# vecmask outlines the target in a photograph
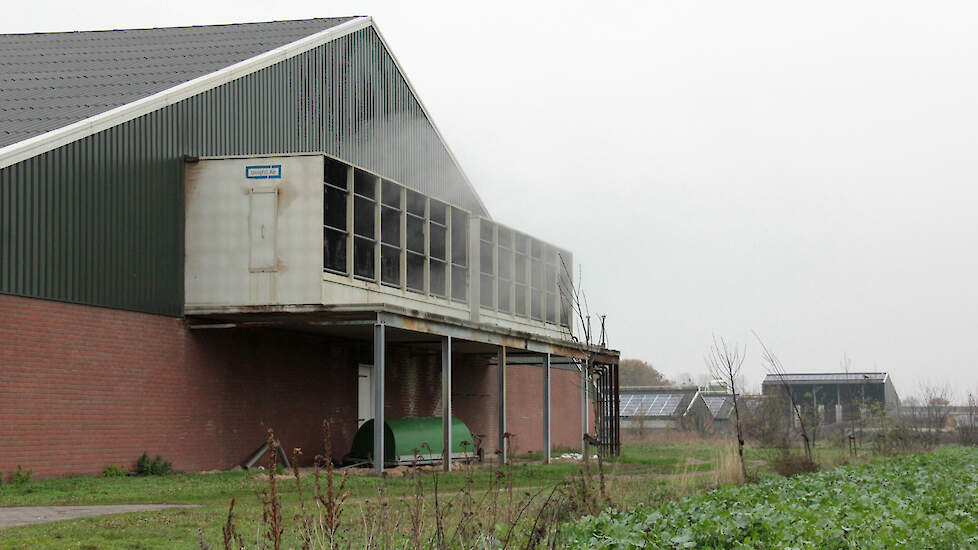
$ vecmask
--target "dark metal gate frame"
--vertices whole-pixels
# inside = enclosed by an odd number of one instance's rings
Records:
[[[597,376],[595,383],[595,399],[597,434],[597,445],[602,456],[619,456],[621,451],[620,436],[620,402],[619,397],[620,391],[618,363],[599,364],[595,363],[594,369]]]

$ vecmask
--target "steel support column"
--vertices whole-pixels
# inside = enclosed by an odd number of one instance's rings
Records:
[[[385,325],[378,323],[374,325],[374,336],[373,340],[374,348],[374,366],[373,379],[374,405],[373,464],[376,474],[383,474],[385,453],[384,444],[385,427],[384,410],[385,363]]]
[[[543,355],[543,455],[543,463],[550,463],[551,457],[551,364],[551,357],[548,352]]]
[[[582,450],[583,454],[587,452],[587,446],[584,439],[588,432],[589,411],[588,402],[588,380],[587,375],[589,362],[586,360],[581,362],[581,428]]]
[[[497,353],[497,378],[498,384],[497,388],[498,394],[497,402],[498,404],[498,439],[497,448],[499,452],[499,459],[501,464],[505,464],[507,460],[506,415],[506,350],[505,346],[500,346]]]
[[[452,411],[451,389],[452,385],[452,358],[451,354],[452,340],[452,336],[444,336],[441,343],[442,355],[442,402],[443,406],[442,417],[442,431],[443,445],[442,456],[443,470],[447,472],[451,471],[452,467],[451,457],[453,444],[452,439],[451,421]]]

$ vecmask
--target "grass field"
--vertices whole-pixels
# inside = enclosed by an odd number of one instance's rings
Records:
[[[348,476],[344,489],[346,497],[339,521],[340,547],[391,547],[409,541],[448,539],[470,547],[479,536],[521,547],[525,538],[545,524],[551,525],[611,506],[626,511],[736,482],[739,473],[729,441],[691,439],[685,442],[665,444],[656,441],[624,445],[622,456],[606,463],[600,476],[592,460],[589,475],[582,474],[581,463],[540,464],[522,459],[502,468],[491,465],[472,466],[449,474],[427,472],[401,477]],[[71,478],[39,480],[20,485],[0,485],[0,506],[117,504],[128,503],[174,503],[200,505],[196,508],[139,513],[10,528],[0,532],[0,548],[84,548],[89,549],[199,547],[199,535],[212,548],[224,548],[223,535],[230,499],[236,499],[234,524],[248,547],[256,547],[262,536],[264,506],[258,494],[269,486],[265,475],[256,480],[256,472],[235,471],[203,474],[173,474],[161,477]],[[278,478],[276,488],[282,503],[283,548],[300,548],[301,527],[299,490],[293,478]],[[749,448],[746,459],[752,470],[762,477],[774,476],[766,467],[773,451]],[[315,491],[312,476],[304,476],[301,486],[308,517],[316,505],[309,496]],[[841,451],[825,450],[824,461],[841,460]]]

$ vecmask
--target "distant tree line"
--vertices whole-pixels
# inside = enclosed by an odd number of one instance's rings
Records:
[[[637,359],[622,359],[619,364],[619,382],[621,386],[656,386],[671,385],[671,382],[661,373],[654,368],[650,363]]]

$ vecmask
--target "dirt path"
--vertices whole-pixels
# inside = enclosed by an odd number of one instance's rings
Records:
[[[82,518],[101,516],[102,515],[162,510],[172,508],[192,508],[198,506],[192,505],[150,504],[143,505],[111,505],[89,506],[41,506],[19,507],[0,507],[0,529],[16,526]]]

